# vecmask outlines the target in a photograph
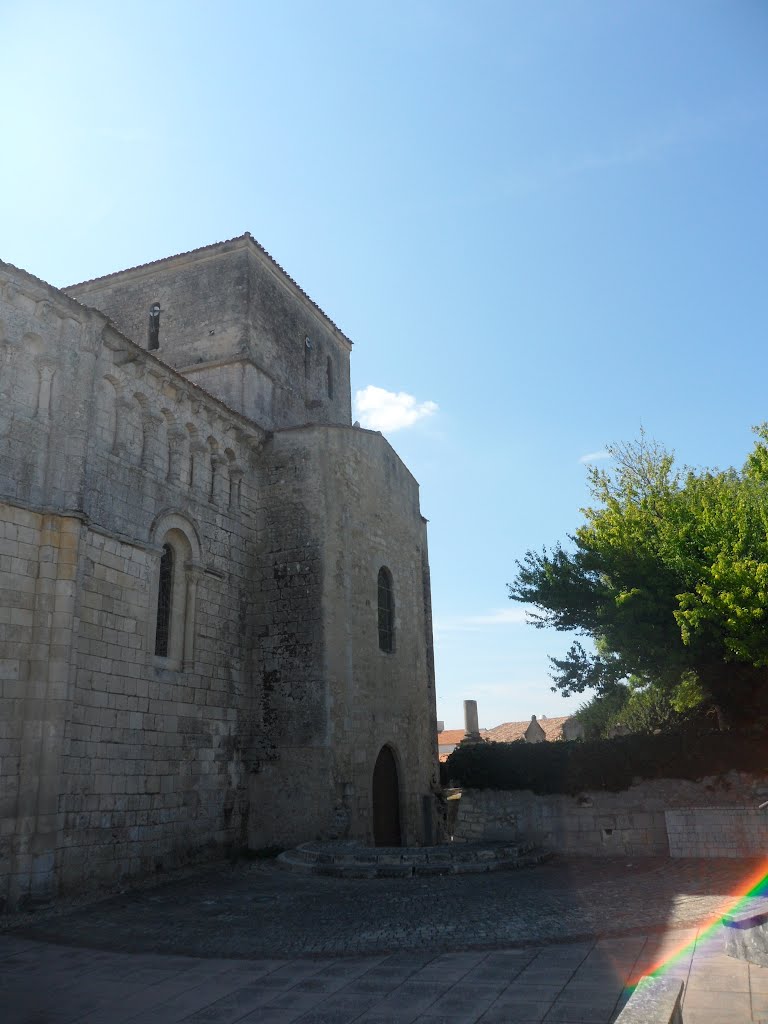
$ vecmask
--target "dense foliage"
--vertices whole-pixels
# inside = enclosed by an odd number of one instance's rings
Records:
[[[636,733],[652,733],[678,729],[687,724],[696,722],[707,723],[707,702],[696,677],[689,673],[672,691],[632,676],[627,684],[618,683],[610,692],[594,696],[577,710],[575,716],[584,728],[584,734],[587,739],[609,738],[617,734]]]
[[[580,706],[575,716],[584,729],[584,738],[589,739],[606,738],[621,730],[619,720],[622,711],[626,705],[629,697],[629,686],[618,682],[611,691],[603,694],[598,694]]]
[[[603,740],[529,744],[524,742],[467,744],[454,749],[446,763],[446,776],[454,784],[469,788],[511,790],[530,790],[539,794],[576,794],[589,790],[625,791],[635,780],[662,778],[695,780],[738,770],[763,775],[766,767],[766,733],[718,732],[698,733],[693,730],[682,729],[677,731],[652,735],[635,734]]]
[[[637,690],[652,684],[671,694],[692,681],[725,717],[749,719],[765,711],[768,686],[768,425],[757,429],[758,440],[742,471],[675,471],[673,456],[641,435],[639,442],[610,448],[613,470],[589,469],[593,505],[582,510],[586,521],[571,538],[574,547],[527,552],[509,589],[509,598],[534,606],[533,625],[577,632],[594,640],[594,654],[576,640],[564,659],[552,659],[555,685],[565,696],[594,687],[598,694],[612,693],[619,683],[635,676]]]

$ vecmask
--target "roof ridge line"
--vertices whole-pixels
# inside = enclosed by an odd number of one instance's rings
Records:
[[[180,257],[193,255],[238,241],[250,241],[320,314],[350,345],[355,344],[319,305],[249,231],[245,231],[242,235],[236,236],[153,260],[138,264],[102,275],[63,286],[60,290],[66,292],[70,289],[78,288],[93,283],[106,280],[132,271],[141,270]]]

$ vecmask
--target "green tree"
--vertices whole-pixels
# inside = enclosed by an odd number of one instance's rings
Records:
[[[654,683],[645,683],[637,677],[631,677],[627,685],[619,683],[612,691],[592,698],[578,709],[575,716],[583,724],[587,740],[607,738],[616,734],[665,732],[677,729],[697,713],[705,701],[705,696],[696,678],[689,673],[674,690],[667,690]]]
[[[589,468],[592,505],[582,510],[586,520],[572,537],[569,551],[559,544],[552,551],[527,552],[509,589],[509,598],[534,606],[533,625],[580,633],[593,639],[594,655],[576,640],[563,659],[552,659],[554,684],[565,696],[594,687],[599,694],[611,693],[620,682],[636,676],[641,688],[652,684],[670,693],[692,678],[724,715],[751,717],[766,703],[768,671],[768,425],[757,428],[758,440],[742,471],[675,470],[673,455],[642,435],[637,442],[609,447],[614,466],[610,471]]]
[[[611,692],[596,695],[579,707],[575,716],[584,729],[585,740],[603,739],[608,737],[616,721],[617,717],[625,706],[629,697],[629,687],[619,682]]]

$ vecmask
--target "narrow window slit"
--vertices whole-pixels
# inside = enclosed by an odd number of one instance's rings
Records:
[[[162,551],[159,574],[156,635],[155,644],[155,655],[161,657],[168,657],[171,610],[171,601],[173,585],[174,553],[171,545],[165,544]]]
[[[150,308],[149,315],[148,350],[154,350],[159,349],[159,340],[160,318],[161,308],[159,303],[155,301]]]
[[[382,651],[390,653],[394,648],[394,603],[392,578],[388,570],[383,567],[379,570],[378,579],[378,623],[379,647]]]

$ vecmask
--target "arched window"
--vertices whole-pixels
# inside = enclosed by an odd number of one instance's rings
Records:
[[[382,566],[378,574],[378,623],[379,647],[383,652],[391,653],[394,649],[394,602],[392,578],[389,570]]]
[[[197,584],[200,562],[200,546],[195,528],[185,516],[169,511],[161,516],[150,532],[150,540],[156,544],[157,557],[152,593],[157,603],[148,609],[147,626],[147,649],[153,652],[157,667],[178,671],[188,668],[194,663],[195,609]]]
[[[159,657],[168,657],[174,570],[174,554],[172,546],[166,542],[163,546],[159,569],[157,615],[155,642],[155,655]]]

